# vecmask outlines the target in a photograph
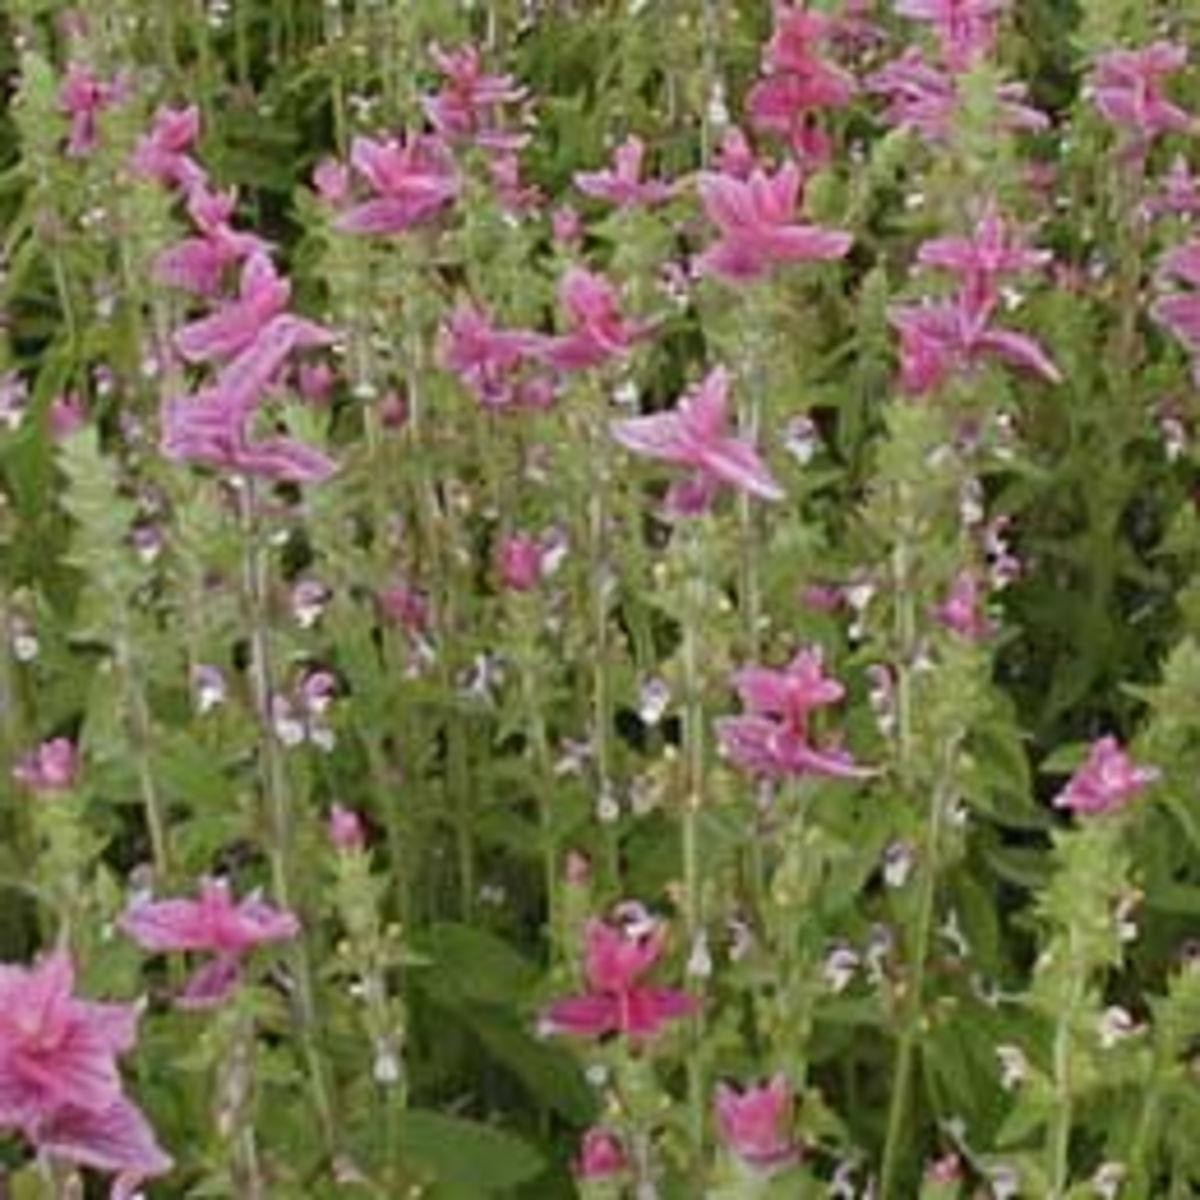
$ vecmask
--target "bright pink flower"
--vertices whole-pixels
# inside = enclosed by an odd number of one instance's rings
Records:
[[[49,418],[51,434],[55,441],[64,441],[84,426],[87,415],[82,403],[76,393],[69,393],[55,398],[50,405]]]
[[[1187,62],[1186,46],[1161,41],[1136,50],[1115,50],[1098,57],[1089,85],[1094,102],[1102,115],[1112,123],[1132,134],[1136,145],[1147,144],[1161,134],[1171,132],[1186,133],[1194,127],[1189,113],[1168,101],[1164,88],[1165,79],[1181,70]]]
[[[131,159],[131,169],[139,176],[155,180],[166,186],[187,190],[202,183],[206,173],[187,153],[198,138],[200,130],[200,113],[197,106],[193,105],[183,109],[160,107],[155,114],[150,132],[139,139]]]
[[[46,794],[68,791],[73,788],[78,778],[80,767],[79,755],[74,743],[68,739],[60,737],[45,742],[19,759],[12,771],[12,776],[15,781],[37,793]]]
[[[739,1159],[759,1171],[775,1171],[792,1164],[799,1159],[799,1150],[791,1135],[790,1127],[793,1098],[791,1086],[785,1076],[777,1074],[767,1084],[750,1087],[740,1092],[720,1082],[715,1090],[715,1114],[721,1140]]]
[[[620,1138],[613,1131],[600,1127],[592,1127],[586,1131],[582,1139],[578,1157],[573,1164],[573,1170],[576,1176],[585,1180],[609,1179],[628,1171],[629,1162]]]
[[[449,143],[470,142],[485,149],[510,152],[520,149],[529,141],[528,135],[503,129],[499,111],[503,105],[523,101],[527,92],[508,75],[489,75],[484,72],[481,52],[476,46],[468,45],[445,52],[435,45],[429,51],[444,79],[444,86],[438,93],[423,100],[425,112],[437,133]]]
[[[397,234],[429,221],[455,200],[460,190],[460,182],[447,146],[441,138],[433,135],[410,135],[406,140],[355,138],[351,147],[351,165],[377,196],[347,210],[334,222],[337,229],[356,234]]]
[[[455,374],[486,409],[502,409],[519,405],[521,398],[520,386],[522,369],[544,343],[542,335],[522,330],[504,330],[496,328],[485,311],[466,301],[456,307],[443,327],[440,340],[441,366]]]
[[[71,118],[71,125],[66,154],[72,157],[85,157],[98,146],[98,115],[124,99],[127,89],[124,79],[120,78],[108,83],[101,81],[89,67],[72,61],[68,66],[66,76],[59,93],[59,108]]]
[[[497,570],[502,584],[508,591],[529,592],[535,589],[542,580],[544,551],[540,541],[528,534],[513,534],[503,539],[499,545],[496,557]]]
[[[645,146],[641,138],[631,134],[613,153],[613,168],[597,172],[581,172],[574,175],[575,186],[587,195],[626,208],[657,205],[669,199],[674,194],[675,186],[661,180],[642,180]]]
[[[949,236],[926,241],[919,249],[917,260],[921,265],[939,268],[954,273],[960,280],[962,301],[973,311],[990,311],[999,299],[998,282],[1002,277],[1042,268],[1052,260],[1051,252],[1030,249],[1005,221],[993,204],[988,204],[971,237]]]
[[[563,372],[592,368],[628,354],[636,342],[649,334],[649,326],[622,316],[617,288],[604,276],[573,266],[565,274],[559,288],[560,301],[566,310],[571,331],[563,336],[541,338],[535,353],[541,360]]]
[[[639,922],[637,928],[592,920],[586,925],[584,967],[588,993],[555,1001],[543,1013],[540,1026],[544,1032],[596,1038],[613,1033],[621,1033],[638,1043],[656,1035],[670,1022],[691,1014],[696,1008],[695,998],[680,990],[648,986],[640,981],[661,958],[666,938],[666,926],[654,920]]]
[[[74,969],[70,957],[62,950],[39,959],[31,968],[0,964],[0,1126],[20,1130],[42,1153],[118,1175],[112,1195],[129,1197],[140,1180],[166,1172],[173,1164],[157,1143],[144,1117],[123,1095],[115,1059],[131,1050],[136,1040],[137,1008],[133,1005],[95,1003],[74,997]]]
[[[984,612],[982,591],[978,577],[972,570],[964,570],[957,575],[946,598],[934,608],[934,617],[941,625],[968,640],[975,641],[983,640],[995,632],[995,625]]]
[[[715,367],[700,385],[688,392],[670,412],[615,421],[610,428],[615,439],[631,452],[692,470],[689,485],[696,498],[709,502],[721,484],[766,500],[780,500],[784,494],[751,444],[727,433],[730,377],[723,367]],[[668,497],[668,507],[680,513],[692,507],[687,502],[690,493]]]
[[[913,129],[929,141],[940,143],[949,139],[961,100],[956,80],[950,75],[926,63],[918,49],[911,49],[866,79],[867,91],[887,97],[889,107],[885,118],[896,127]],[[1050,120],[1042,113],[1026,104],[1027,88],[1021,83],[1001,84],[996,91],[996,103],[999,129],[1012,132],[1045,130]]]
[[[1008,6],[1007,0],[897,0],[896,12],[911,19],[931,23],[938,39],[943,59],[948,69],[955,74],[962,74],[991,53],[995,43],[999,19]]]
[[[1112,736],[1105,736],[1093,743],[1086,761],[1071,778],[1065,788],[1054,800],[1055,807],[1068,809],[1080,814],[1095,815],[1122,809],[1147,786],[1157,780],[1161,773],[1157,768],[1137,766]]]
[[[992,328],[958,299],[911,306],[899,306],[890,311],[889,319],[901,336],[901,380],[905,390],[914,395],[923,395],[935,390],[955,373],[973,370],[984,360],[994,357],[1014,367],[1039,375],[1050,383],[1062,382],[1058,370],[1035,340],[1017,332]]]
[[[294,938],[301,928],[293,913],[277,910],[253,895],[234,903],[227,881],[210,879],[203,881],[198,899],[136,900],[119,919],[119,927],[142,948],[153,953],[180,952],[212,953],[217,957],[194,972],[178,1001],[181,1007],[200,1008],[221,1004],[240,982],[240,963],[253,948]]]
[[[264,240],[253,234],[235,230],[230,223],[236,207],[237,194],[233,188],[223,192],[209,189],[204,181],[200,180],[191,185],[188,191],[187,211],[201,235],[187,238],[162,252],[155,264],[154,274],[157,281],[206,297],[214,297],[219,293],[226,269],[254,255],[266,255],[271,247]]]
[[[312,173],[313,187],[323,202],[333,208],[340,208],[350,197],[350,172],[346,165],[331,157],[326,157],[317,164]]]
[[[746,182],[726,175],[706,172],[699,174],[700,193],[707,217],[719,228],[719,240],[698,258],[699,271],[736,283],[761,279],[782,263],[835,260],[845,256],[854,240],[849,233],[793,223],[801,186],[800,168],[789,161],[773,177],[757,168]]]
[[[338,804],[334,804],[330,811],[328,822],[328,834],[331,845],[339,851],[347,853],[360,851],[365,847],[366,837],[361,818],[357,813]]]

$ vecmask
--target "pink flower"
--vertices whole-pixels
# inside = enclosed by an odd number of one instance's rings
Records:
[[[1136,145],[1146,145],[1162,133],[1191,131],[1194,122],[1187,112],[1167,100],[1163,85],[1165,79],[1181,70],[1187,62],[1186,46],[1160,41],[1136,50],[1115,50],[1098,57],[1089,85],[1093,100],[1102,115],[1113,124],[1132,134]]]
[[[456,375],[486,409],[502,409],[537,406],[528,404],[530,379],[522,371],[544,345],[544,336],[529,331],[497,329],[486,312],[465,301],[456,307],[441,331],[440,346],[441,365]]]
[[[337,850],[344,853],[360,852],[365,846],[366,836],[361,818],[357,813],[334,803],[330,811],[328,822],[328,834],[331,845]]]
[[[735,672],[732,682],[746,711],[753,714],[777,717],[801,733],[807,733],[808,715],[814,710],[839,703],[844,698],[845,688],[840,682],[825,674],[823,652],[820,647],[809,647],[799,651],[783,670],[752,666]]]
[[[49,412],[50,432],[55,441],[63,441],[69,438],[86,424],[86,411],[76,393],[69,393],[58,397],[52,401]]]
[[[450,51],[444,51],[435,45],[429,51],[445,81],[442,90],[422,101],[427,116],[437,133],[449,143],[469,142],[489,150],[512,152],[528,143],[528,135],[502,129],[498,110],[504,105],[524,100],[525,89],[516,85],[511,75],[488,75],[483,70],[481,50],[469,44]]]
[[[1079,814],[1097,815],[1122,809],[1147,786],[1157,780],[1161,773],[1157,768],[1137,766],[1112,736],[1105,736],[1093,743],[1086,761],[1071,778],[1065,788],[1053,801],[1055,807],[1067,809]]]
[[[326,157],[317,164],[312,173],[312,183],[317,194],[324,203],[332,208],[339,208],[348,200],[350,193],[350,171],[344,164],[331,157]]]
[[[257,946],[294,939],[301,927],[292,913],[275,909],[254,895],[234,903],[227,881],[210,879],[203,881],[198,899],[139,900],[130,905],[117,924],[143,949],[153,953],[182,952],[210,953],[217,956],[194,972],[176,1003],[182,1008],[203,1008],[217,1006],[229,997],[240,981],[242,959]]]
[[[523,592],[533,591],[542,582],[544,550],[539,541],[529,534],[514,534],[505,538],[499,545],[496,557],[498,573],[502,584],[508,591]]]
[[[378,140],[356,136],[351,147],[351,165],[375,193],[375,198],[347,209],[335,222],[336,229],[356,234],[398,234],[429,221],[454,201],[460,191],[460,182],[445,142],[435,135],[411,135],[404,141],[393,139]]]
[[[999,300],[998,282],[1003,276],[1040,269],[1052,260],[1051,252],[1030,249],[1006,223],[993,204],[989,203],[970,237],[950,236],[927,241],[919,248],[917,260],[921,265],[939,268],[954,273],[960,279],[962,302],[973,311],[991,310]]]
[[[953,74],[963,74],[991,52],[995,43],[999,18],[1008,6],[1007,0],[897,0],[896,12],[911,19],[931,23],[939,41],[943,60]]]
[[[737,125],[729,127],[724,133],[716,158],[717,173],[743,181],[748,180],[759,163],[745,134]]]
[[[98,144],[98,115],[124,99],[127,88],[124,80],[120,78],[108,83],[101,81],[89,67],[72,61],[68,66],[66,76],[59,93],[59,108],[71,118],[71,126],[66,152],[70,157],[85,157],[95,150]]]
[[[236,204],[236,192],[232,189],[225,192],[211,191],[202,180],[189,187],[187,209],[201,236],[186,238],[162,252],[154,265],[154,276],[158,282],[210,298],[219,293],[226,269],[255,254],[266,255],[269,245],[254,234],[239,232],[230,225]]]
[[[131,159],[131,168],[136,175],[157,181],[165,186],[171,186],[186,190],[203,183],[205,172],[187,153],[200,134],[200,113],[197,106],[193,105],[183,109],[160,107],[155,114],[150,132],[139,139]]]
[[[296,372],[296,385],[301,397],[313,405],[323,407],[327,405],[337,384],[337,374],[329,364],[323,360],[315,363],[301,363]]]
[[[584,971],[587,985],[587,994],[564,998],[549,1005],[542,1015],[541,1026],[544,1032],[594,1038],[620,1032],[637,1044],[658,1034],[668,1023],[693,1013],[696,1008],[695,998],[680,990],[648,986],[640,981],[659,960],[665,947],[666,927],[650,917],[633,926],[615,925],[597,920],[588,921],[585,931]]]
[[[579,1155],[572,1166],[576,1176],[585,1180],[608,1179],[628,1171],[628,1159],[620,1139],[613,1131],[600,1127],[592,1127],[586,1131],[582,1139]]]
[[[0,1126],[20,1130],[42,1153],[115,1174],[113,1197],[129,1197],[141,1180],[167,1172],[173,1163],[160,1147],[142,1113],[124,1097],[115,1059],[131,1050],[136,1040],[137,1008],[133,1005],[95,1003],[74,997],[74,967],[68,954],[58,950],[29,967],[0,964]]]
[[[890,312],[889,319],[901,336],[901,380],[905,390],[917,396],[934,391],[955,373],[972,370],[987,358],[995,357],[1011,366],[1039,375],[1050,383],[1062,382],[1057,368],[1034,339],[1013,331],[993,329],[960,299],[910,306],[898,306]]]
[[[715,1095],[715,1114],[721,1139],[730,1150],[745,1163],[759,1171],[776,1171],[799,1160],[799,1151],[790,1133],[792,1090],[785,1076],[778,1074],[766,1084],[747,1088],[740,1092],[722,1083],[717,1084]]]
[[[571,332],[557,337],[542,337],[534,351],[538,358],[559,370],[570,371],[592,368],[628,354],[636,342],[648,335],[649,326],[622,316],[617,288],[604,276],[573,266],[565,274],[559,289],[560,300],[567,313]]]
[[[13,780],[39,794],[52,794],[71,790],[77,781],[80,769],[80,759],[74,743],[68,739],[60,737],[45,742],[19,759],[12,771]]]
[[[506,213],[518,217],[524,214],[537,211],[542,205],[544,198],[542,191],[536,184],[527,184],[522,181],[520,160],[516,152],[502,152],[493,156],[488,165],[489,176],[499,204]]]
[[[944,627],[971,641],[981,641],[995,632],[995,626],[983,609],[980,582],[972,570],[964,570],[957,575],[947,596],[934,610],[934,618]]]
[[[1145,201],[1144,208],[1148,216],[1159,217],[1170,215],[1193,216],[1200,214],[1200,187],[1189,169],[1186,157],[1180,153],[1173,160],[1171,166],[1162,178],[1162,189],[1156,194]]]
[[[789,161],[773,177],[757,168],[746,181],[706,171],[699,175],[700,192],[707,217],[719,228],[719,240],[699,257],[697,264],[700,271],[738,284],[763,278],[777,265],[793,262],[834,260],[844,257],[853,242],[850,233],[793,223],[801,184],[800,168]]]
[[[867,90],[888,98],[887,120],[896,127],[913,129],[929,141],[940,143],[949,139],[961,100],[956,80],[950,75],[926,63],[918,49],[911,49],[866,79]],[[1027,88],[1020,82],[999,85],[996,90],[996,105],[999,128],[1006,131],[1039,131],[1048,128],[1049,120],[1044,114],[1026,104]]]
[[[401,581],[381,591],[376,599],[384,616],[410,633],[421,634],[428,630],[430,623],[430,604],[426,593],[406,582]]]
[[[551,216],[552,226],[552,234],[555,244],[561,248],[567,248],[577,245],[582,238],[583,228],[579,213],[567,203],[556,208]]]
[[[702,501],[705,507],[722,484],[766,500],[780,500],[784,494],[751,444],[727,433],[730,379],[724,367],[715,367],[699,386],[687,392],[671,412],[614,421],[610,428],[616,440],[633,453],[689,469],[693,473],[682,490],[668,497],[668,508],[681,515],[695,508],[689,501]]]
[[[574,176],[575,185],[587,195],[626,208],[657,205],[669,199],[676,191],[672,184],[662,181],[641,179],[646,146],[638,136],[632,135],[614,151],[612,169],[596,172],[581,172]]]
[[[180,354],[190,362],[218,361],[231,358],[250,347],[269,322],[286,309],[291,293],[290,283],[278,274],[269,257],[260,252],[252,255],[243,268],[238,298],[221,306],[215,313],[184,326],[175,334],[174,343]]]

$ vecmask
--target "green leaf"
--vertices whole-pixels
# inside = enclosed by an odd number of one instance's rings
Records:
[[[522,1139],[487,1125],[426,1110],[411,1110],[406,1114],[398,1137],[402,1154],[417,1167],[427,1169],[437,1181],[455,1188],[472,1189],[471,1195],[490,1195],[517,1186],[534,1178],[544,1170],[545,1162],[541,1155]]]

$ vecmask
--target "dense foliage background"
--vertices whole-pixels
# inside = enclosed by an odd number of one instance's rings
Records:
[[[1200,184],[1194,181],[1200,10],[1191,0],[912,0],[772,7],[761,0],[110,0],[1,3],[0,225],[0,961],[0,1147],[13,1197],[132,1193],[156,1196],[711,1197],[1192,1197],[1200,1187],[1200,573],[1196,456]],[[68,993],[139,1005],[136,1047]],[[679,416],[726,400],[727,430]],[[803,251],[794,224],[847,235]]]

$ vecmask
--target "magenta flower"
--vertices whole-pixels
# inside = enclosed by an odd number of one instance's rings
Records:
[[[485,149],[506,152],[518,150],[528,142],[528,135],[504,130],[501,126],[499,111],[503,105],[523,101],[527,92],[508,75],[489,75],[484,72],[481,52],[476,46],[468,45],[446,52],[435,45],[431,47],[430,54],[444,78],[444,85],[438,93],[423,100],[425,112],[437,133],[449,143],[472,143]]]
[[[1194,126],[1189,113],[1168,101],[1164,88],[1165,79],[1181,70],[1187,62],[1186,46],[1160,41],[1136,50],[1115,50],[1098,57],[1089,85],[1094,104],[1107,120],[1132,135],[1135,146],[1146,146],[1160,134],[1172,132],[1188,133]]]
[[[938,39],[943,60],[953,74],[962,74],[991,53],[995,43],[999,18],[1008,6],[1007,0],[897,0],[896,12],[911,19],[931,24]]]
[[[716,156],[717,173],[743,181],[748,180],[759,163],[743,130],[734,125],[726,129]]]
[[[722,485],[767,500],[779,500],[785,495],[751,444],[727,433],[730,377],[724,367],[715,367],[700,385],[687,392],[671,412],[614,421],[610,428],[615,439],[633,453],[689,469],[693,473],[683,485],[675,485],[667,500],[668,510],[682,516],[706,508]]]
[[[156,281],[208,298],[216,296],[220,290],[226,269],[256,254],[266,255],[269,245],[256,235],[235,230],[230,223],[236,204],[236,191],[217,192],[211,190],[202,180],[191,186],[188,192],[187,211],[200,235],[189,237],[162,251],[153,268]]]
[[[562,336],[540,338],[534,354],[541,360],[561,371],[572,371],[592,368],[628,354],[636,342],[648,335],[649,325],[623,317],[616,287],[604,276],[573,266],[565,274],[559,288],[559,298],[567,313],[570,332]]]
[[[269,257],[260,252],[251,255],[243,268],[238,298],[222,305],[215,313],[184,326],[175,334],[174,343],[180,354],[190,362],[219,361],[232,358],[251,346],[270,321],[285,310],[291,295],[291,284],[278,274]]]
[[[200,113],[197,106],[193,105],[183,109],[160,107],[154,116],[150,132],[139,139],[131,159],[131,169],[139,176],[157,181],[165,186],[176,187],[186,191],[205,182],[205,172],[188,153],[199,136],[200,128]]]
[[[575,173],[574,180],[576,187],[585,194],[623,208],[647,207],[659,204],[669,199],[675,192],[675,186],[662,180],[642,180],[645,146],[639,137],[631,135],[614,151],[612,168],[606,171]]]
[[[823,653],[817,647],[801,650],[783,670],[755,666],[736,671],[732,681],[746,712],[742,715],[718,719],[716,727],[722,750],[733,762],[754,775],[774,779],[810,775],[850,778],[868,778],[875,771],[856,765],[849,755],[836,746],[814,746],[808,719],[813,711],[836,704],[844,697],[844,685],[824,673]]]
[[[111,82],[102,82],[88,66],[73,62],[68,65],[66,76],[59,92],[59,108],[70,117],[71,124],[66,153],[72,157],[84,157],[93,152],[98,144],[98,118],[100,114],[123,100],[127,90],[126,82],[121,77]]]
[[[957,575],[945,599],[935,607],[933,615],[939,624],[971,642],[983,640],[995,632],[995,625],[984,612],[982,591],[978,577],[972,570],[964,570]]]
[[[780,168],[773,177],[760,168],[753,171],[748,181],[712,172],[701,172],[698,185],[707,217],[719,228],[719,240],[699,257],[696,264],[701,273],[717,276],[735,284],[761,279],[782,263],[835,260],[845,256],[854,240],[849,233],[793,223],[801,186],[800,168],[792,161]]]
[[[1030,249],[1006,223],[993,204],[989,203],[970,237],[950,236],[927,241],[919,248],[917,260],[921,265],[939,268],[953,273],[959,278],[963,303],[973,311],[991,310],[999,300],[998,280],[1004,276],[1042,268],[1052,260],[1051,252]]]
[[[55,441],[65,441],[85,425],[87,413],[78,395],[74,393],[68,393],[55,398],[50,405],[49,414],[50,432]]]
[[[885,97],[890,102],[885,118],[895,127],[912,129],[931,142],[942,143],[949,139],[961,100],[957,83],[953,76],[925,62],[919,50],[911,48],[899,58],[886,65],[866,80],[866,90]],[[1044,114],[1025,103],[1028,91],[1024,84],[1015,82],[997,86],[996,94],[998,124],[1001,130],[1035,132],[1048,128],[1049,120]]]
[[[1071,778],[1065,788],[1053,801],[1055,807],[1067,809],[1079,814],[1097,815],[1122,809],[1147,786],[1157,780],[1161,773],[1157,768],[1137,766],[1113,736],[1105,736],[1093,743],[1086,761]]]
[[[641,980],[660,959],[666,942],[666,926],[651,918],[634,926],[616,925],[597,920],[588,921],[585,931],[584,969],[587,994],[560,999],[546,1007],[539,1026],[546,1033],[595,1038],[615,1033],[626,1035],[636,1044],[655,1036],[670,1022],[691,1014],[696,1008],[695,998],[680,990],[646,985]]]
[[[501,582],[506,590],[518,592],[530,592],[537,588],[543,577],[544,550],[539,540],[528,534],[513,534],[503,539],[497,548],[496,561],[497,571]]]
[[[273,908],[253,894],[235,903],[226,880],[203,880],[198,899],[138,900],[129,906],[118,922],[121,929],[143,949],[153,953],[190,952],[214,954],[213,959],[195,971],[177,1000],[178,1007],[197,1009],[217,1006],[226,1000],[240,983],[242,961],[251,950],[262,945],[293,939],[301,928],[294,914]]]
[[[456,307],[442,328],[439,347],[441,366],[455,374],[485,408],[502,409],[526,406],[529,379],[523,370],[545,343],[543,336],[529,331],[500,329],[494,326],[487,312],[464,301]]]
[[[337,850],[344,853],[354,853],[365,849],[366,835],[361,817],[357,813],[338,804],[333,804],[328,819],[328,833],[330,844]]]
[[[19,759],[12,771],[12,777],[16,782],[38,794],[53,794],[71,790],[77,781],[80,769],[80,760],[75,744],[67,738],[60,737],[45,742]]]
[[[609,1179],[622,1174],[628,1170],[629,1162],[620,1138],[610,1130],[597,1126],[587,1130],[582,1138],[579,1155],[573,1164],[574,1175],[583,1180],[596,1180]]]
[[[799,1159],[799,1150],[790,1133],[791,1113],[793,1100],[791,1087],[785,1075],[777,1074],[767,1084],[750,1087],[740,1091],[718,1082],[715,1093],[715,1114],[721,1140],[733,1154],[757,1171],[773,1172],[793,1164]]]
[[[446,144],[440,137],[432,135],[411,135],[405,140],[356,137],[351,145],[351,165],[375,194],[374,198],[347,209],[335,222],[336,229],[356,234],[398,234],[429,221],[455,200],[460,190],[460,182]]]
[[[130,1197],[142,1180],[167,1172],[173,1163],[162,1150],[142,1113],[123,1095],[115,1058],[131,1050],[136,1040],[137,1006],[97,1003],[74,997],[74,966],[66,952],[56,951],[28,967],[0,964],[0,1127],[18,1130],[45,1155],[115,1174],[112,1197]]]
[[[1038,343],[1025,334],[988,327],[986,310],[983,318],[960,298],[953,300],[895,307],[888,317],[901,336],[901,385],[911,394],[924,395],[935,390],[954,374],[975,369],[984,360],[994,357],[1011,366],[1040,376],[1050,383],[1061,383],[1061,375]]]

